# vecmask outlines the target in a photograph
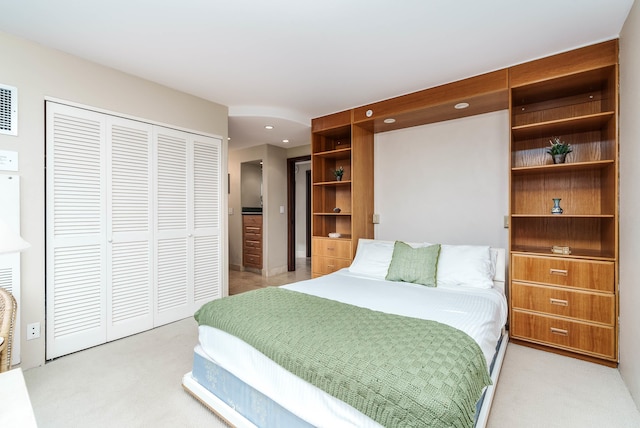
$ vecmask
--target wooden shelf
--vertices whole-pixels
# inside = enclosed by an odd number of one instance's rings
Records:
[[[512,168],[512,174],[516,175],[533,174],[546,173],[561,172],[576,171],[592,169],[600,169],[615,165],[615,160],[600,160],[596,161],[581,162],[558,164],[551,164],[535,166],[518,167]]]
[[[615,112],[611,111],[583,116],[560,119],[518,126],[512,127],[512,132],[514,139],[540,138],[549,136],[578,133],[601,129],[611,120],[615,117]]]
[[[532,255],[572,259],[586,259],[602,261],[615,261],[615,255],[611,253],[593,250],[576,248],[571,248],[572,253],[568,255],[551,253],[551,247],[542,247],[512,246],[511,251],[512,254]]]
[[[351,235],[347,234],[341,234],[341,238],[331,238],[327,235],[315,235],[312,237],[317,238],[324,238],[331,241],[341,241],[339,242],[351,241],[352,237]]]
[[[332,180],[334,181],[324,181],[313,183],[314,186],[350,186],[351,184],[351,180],[342,180],[340,181],[336,180]]]
[[[345,148],[339,149],[320,152],[315,154],[314,155],[320,158],[331,159],[349,159],[351,155],[351,147],[347,147]]]
[[[613,219],[616,216],[605,214],[589,214],[583,215],[565,214],[567,213],[559,214],[520,214],[512,213],[511,216],[513,218],[550,218],[558,219],[567,218],[609,218]]]

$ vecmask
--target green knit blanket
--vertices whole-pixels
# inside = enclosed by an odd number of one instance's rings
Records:
[[[437,322],[388,314],[276,287],[270,287],[208,302],[194,315],[199,324],[212,326],[240,338],[289,371],[355,408],[386,427],[472,427],[476,403],[484,387],[491,384],[484,356],[476,342],[464,332]]]

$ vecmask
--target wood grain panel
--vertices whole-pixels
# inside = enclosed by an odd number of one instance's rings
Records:
[[[354,122],[367,129],[374,132],[382,132],[443,121],[501,110],[508,109],[507,69],[497,71],[442,85],[359,107],[354,109]],[[469,102],[469,107],[461,110],[455,109],[454,105],[459,102]],[[384,123],[384,118],[395,118],[395,123]],[[369,110],[371,115],[367,116]]]
[[[530,313],[514,309],[512,313],[511,333],[514,338],[529,340],[544,344],[548,344],[577,352],[590,354],[597,357],[612,360],[616,360],[616,349],[615,328],[573,321],[561,318]]]
[[[570,287],[587,290],[595,290],[614,293],[614,262],[608,262],[585,260],[577,260],[565,258],[553,257],[529,256],[514,254],[511,259],[512,281],[525,282],[532,282],[542,284]]]
[[[351,240],[336,239],[328,238],[320,238],[314,237],[312,240],[312,253],[320,256],[324,256],[348,259],[351,260]]]
[[[570,290],[533,284],[527,284],[514,281],[511,290],[511,296],[513,308],[520,309],[583,320],[607,324],[611,326],[615,325],[615,296],[611,294],[604,294]]]
[[[510,86],[516,87],[540,81],[557,77],[617,64],[618,58],[618,40],[616,39],[544,58],[519,65],[511,67],[509,71]]]
[[[312,272],[315,277],[323,275],[329,274],[343,268],[349,267],[351,263],[351,259],[344,259],[331,257],[315,256],[315,254],[312,258]]]
[[[338,132],[343,132],[342,128],[349,127],[351,124],[351,110],[347,110],[345,111],[339,112],[324,116],[312,119],[312,124],[311,128],[312,133],[318,133],[322,132],[326,135],[332,135],[331,130],[338,130]]]

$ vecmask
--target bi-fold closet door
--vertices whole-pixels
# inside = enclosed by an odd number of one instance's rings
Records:
[[[220,241],[221,140],[47,101],[47,276],[46,281],[47,313],[47,360],[190,316],[202,303],[221,296]]]

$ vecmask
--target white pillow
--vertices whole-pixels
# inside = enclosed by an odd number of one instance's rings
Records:
[[[489,246],[451,245],[446,245],[442,244],[438,262],[437,275],[437,286],[443,285],[452,286],[463,286],[486,289],[493,287],[493,277],[495,273],[495,264],[492,260],[491,254]]]
[[[376,278],[385,279],[392,258],[395,241],[387,241],[364,239],[360,239],[358,243],[357,251],[353,261],[349,268],[350,273],[359,274],[376,277]]]
[[[357,274],[375,277],[381,279],[385,279],[392,259],[395,241],[376,240],[368,239],[359,239],[356,254],[352,263],[349,268],[349,272]],[[406,243],[414,248],[428,246],[423,243]]]

